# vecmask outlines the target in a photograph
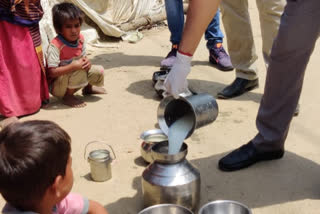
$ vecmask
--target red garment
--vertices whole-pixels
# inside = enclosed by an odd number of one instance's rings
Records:
[[[16,116],[20,116],[35,113],[40,109],[42,101],[47,100],[49,97],[45,75],[41,68],[39,61],[30,32],[29,28],[9,23],[5,21],[0,21],[0,114],[6,117]]]

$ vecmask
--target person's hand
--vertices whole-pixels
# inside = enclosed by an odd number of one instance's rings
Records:
[[[187,87],[188,87],[188,83],[186,79],[188,74],[190,73],[191,67],[191,62],[192,56],[190,56],[183,54],[178,51],[177,53],[176,60],[165,80],[164,85],[166,89],[166,92],[170,94],[175,98],[179,98],[179,94],[185,91],[186,91]]]
[[[89,59],[85,56],[81,59],[83,59],[83,64],[82,69],[84,69],[88,72],[89,71],[91,67],[91,63]]]
[[[84,61],[81,57],[80,59],[74,60],[73,59],[72,63],[74,70],[79,70],[83,69]]]

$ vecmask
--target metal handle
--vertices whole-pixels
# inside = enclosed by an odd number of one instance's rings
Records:
[[[114,158],[110,158],[113,160],[117,159],[116,158],[115,152],[114,151],[111,145],[108,144],[100,141],[92,141],[88,143],[87,144],[85,147],[84,158],[86,161],[86,157],[87,149],[88,145],[93,144],[91,143],[102,144],[107,145],[111,150],[113,154]]]

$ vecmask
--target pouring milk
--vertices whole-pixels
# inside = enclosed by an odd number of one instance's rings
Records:
[[[169,127],[168,134],[168,139],[169,145],[168,154],[175,154],[179,152],[182,145],[189,132],[192,128],[193,127],[194,119],[192,114],[188,114],[180,118],[176,121]]]

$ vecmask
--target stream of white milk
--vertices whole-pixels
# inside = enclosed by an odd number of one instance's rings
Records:
[[[193,124],[193,115],[191,114],[187,114],[189,115],[186,115],[176,121],[169,127],[168,134],[168,141],[169,143],[168,154],[175,154],[179,152],[182,145],[185,139],[189,132],[192,128]]]

